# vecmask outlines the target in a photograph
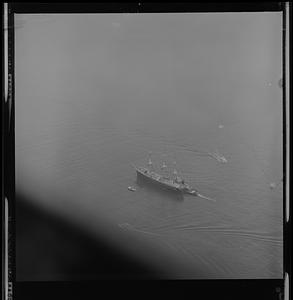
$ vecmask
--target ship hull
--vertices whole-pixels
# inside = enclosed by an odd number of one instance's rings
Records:
[[[139,179],[142,179],[147,182],[157,186],[164,189],[171,191],[182,193],[182,190],[174,186],[168,185],[163,182],[161,182],[153,178],[146,175],[141,171],[136,169],[136,172]]]
[[[163,181],[161,181],[161,176],[158,174],[153,173],[153,175],[150,175],[148,171],[144,168],[140,169],[135,167],[137,175],[138,180],[142,180],[145,182],[149,183],[162,189],[175,192],[182,194],[187,194],[191,195],[196,196],[198,195],[198,191],[194,189],[187,187],[174,186],[173,184],[167,183]],[[158,178],[153,178],[154,176]]]

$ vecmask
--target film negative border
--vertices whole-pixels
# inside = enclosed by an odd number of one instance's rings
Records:
[[[3,287],[4,299],[13,299],[13,291],[15,279],[15,228],[14,201],[15,197],[14,166],[14,19],[12,10],[9,4],[5,3],[3,8],[4,22],[3,26],[4,32],[3,36],[4,56],[4,95],[2,104],[4,133],[2,136],[4,148],[3,155],[3,172],[4,184],[2,198],[2,206],[4,213],[4,256],[5,261],[3,270],[5,280]]]
[[[291,80],[289,67],[290,63],[289,47],[290,43],[289,31],[292,14],[292,7],[289,2],[234,3],[209,3],[205,4],[201,3],[154,3],[136,2],[134,3],[101,3],[97,4],[91,3],[84,4],[76,3],[24,3],[4,3],[2,11],[4,16],[2,43],[4,50],[4,80],[4,94],[2,103],[3,113],[2,123],[4,130],[2,137],[2,144],[4,148],[4,155],[2,159],[4,166],[2,173],[4,180],[4,188],[2,194],[2,204],[4,220],[4,245],[2,251],[5,261],[3,273],[5,280],[2,286],[3,299],[23,299],[15,296],[15,286],[18,285],[18,290],[30,293],[33,283],[28,284],[28,289],[16,282],[15,263],[15,178],[14,172],[15,168],[14,147],[15,142],[14,131],[14,19],[14,13],[159,13],[210,12],[231,12],[282,11],[283,15],[283,107],[284,133],[283,137],[284,145],[284,183],[283,192],[285,199],[283,203],[284,221],[284,280],[266,281],[273,286],[274,294],[275,299],[289,299],[291,291],[292,275],[292,260],[291,219],[292,205],[290,205],[290,192],[289,187],[291,154],[290,135],[291,122],[289,113],[291,100],[290,86]],[[256,283],[234,281],[231,286],[232,292],[237,290],[246,289],[249,285],[253,287]],[[57,288],[64,289],[64,285],[72,289],[83,287],[74,283],[57,284]],[[209,284],[216,288],[220,286],[212,281],[194,284],[206,288]],[[41,289],[52,287],[53,282],[39,285]],[[92,283],[86,283],[86,286],[96,286]],[[266,284],[261,280],[262,287]],[[37,299],[40,294],[36,293]]]

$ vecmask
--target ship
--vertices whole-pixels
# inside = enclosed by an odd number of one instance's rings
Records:
[[[170,190],[176,192],[198,196],[199,194],[197,190],[189,186],[182,177],[179,176],[176,167],[176,162],[174,162],[174,169],[172,174],[169,174],[166,163],[164,161],[161,167],[161,175],[156,171],[154,167],[150,155],[149,157],[147,167],[140,167],[133,165],[136,171],[138,178],[141,178],[151,183],[164,189]]]

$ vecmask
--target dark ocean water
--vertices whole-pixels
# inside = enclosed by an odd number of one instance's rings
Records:
[[[35,197],[39,205],[94,232],[103,230],[106,234],[108,224],[117,228],[117,236],[108,237],[115,241],[122,232],[132,237],[129,248],[136,249],[135,243],[144,243],[171,257],[180,264],[189,268],[185,275],[184,266],[178,273],[182,277],[207,279],[224,278],[282,278],[283,260],[282,129],[282,93],[278,83],[281,73],[280,55],[275,56],[270,52],[262,53],[267,41],[257,44],[257,33],[242,51],[237,39],[238,54],[225,55],[225,44],[214,50],[205,36],[208,54],[198,60],[189,50],[190,39],[186,38],[186,44],[171,37],[164,43],[174,43],[174,47],[164,47],[157,41],[167,35],[154,34],[155,26],[145,20],[144,27],[137,29],[140,34],[136,38],[142,38],[144,34],[152,40],[150,49],[143,48],[142,40],[129,56],[125,41],[110,35],[98,40],[111,52],[100,63],[105,73],[94,73],[99,66],[98,61],[92,68],[88,60],[83,64],[78,58],[82,55],[93,55],[91,51],[100,47],[91,45],[90,50],[73,48],[66,63],[76,61],[75,68],[71,64],[62,66],[53,61],[58,72],[46,62],[42,55],[29,59],[29,35],[19,31],[18,38],[23,48],[17,48],[16,74],[16,182],[18,191]],[[213,201],[187,195],[182,198],[137,182],[132,164],[145,165],[151,150],[154,164],[160,166],[164,158],[170,166],[175,158],[178,169],[187,182]],[[41,37],[36,46],[39,51],[44,50],[47,42]],[[227,162],[222,162],[208,154],[216,152],[224,156]],[[127,186],[136,187],[136,192],[128,191]],[[146,23],[149,27],[150,35],[145,34]],[[66,50],[57,48],[56,54]],[[28,67],[30,76],[24,75]],[[55,32],[58,39],[63,35]],[[271,56],[276,60],[268,63]],[[59,82],[54,78],[59,75]],[[39,80],[43,75],[46,80]]]

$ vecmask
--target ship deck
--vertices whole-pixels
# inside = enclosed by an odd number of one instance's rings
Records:
[[[167,186],[171,188],[178,189],[180,189],[181,185],[168,178],[153,171],[151,171],[145,168],[136,168],[136,171],[145,177],[146,177],[152,180]]]

